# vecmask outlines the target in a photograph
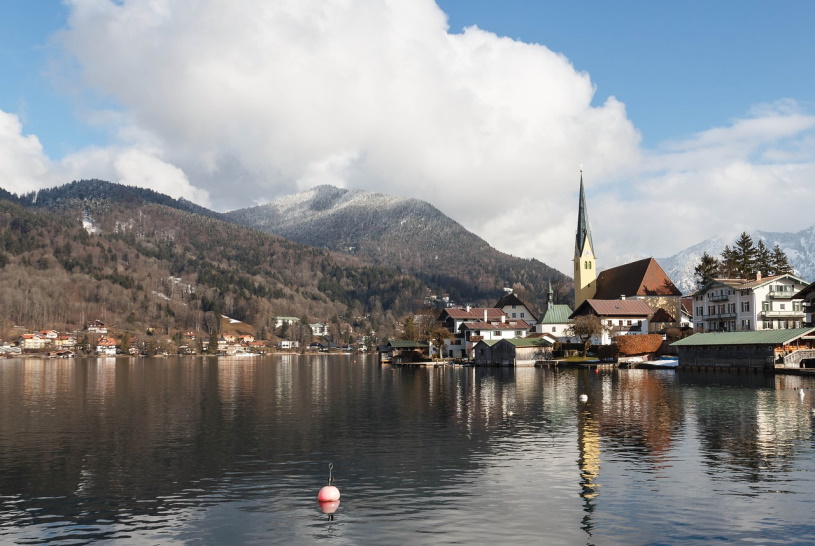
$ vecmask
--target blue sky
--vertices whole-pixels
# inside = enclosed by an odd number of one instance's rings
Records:
[[[591,220],[601,260],[626,254],[666,256],[708,237],[745,229],[796,231],[809,226],[815,168],[815,111],[813,77],[815,3],[802,1],[560,2],[461,0],[372,1],[342,5],[324,0],[202,0],[198,2],[81,0],[0,2],[0,186],[15,192],[29,191],[82,178],[96,178],[149,187],[223,211],[258,204],[323,183],[425,199],[503,251],[539,259],[569,272],[579,165],[584,164]],[[741,194],[739,206],[711,206],[728,200]]]

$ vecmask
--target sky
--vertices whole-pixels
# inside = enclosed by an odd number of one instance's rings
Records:
[[[798,231],[812,225],[811,203],[815,202],[815,75],[810,67],[815,56],[815,2],[724,0],[710,2],[471,0],[35,0],[0,4],[0,186],[18,194],[90,177],[149,188],[221,211],[256,205],[322,184],[424,199],[505,253],[539,260],[571,274],[581,165],[599,267],[609,266],[622,255],[666,257],[714,235],[734,239],[741,230]]]

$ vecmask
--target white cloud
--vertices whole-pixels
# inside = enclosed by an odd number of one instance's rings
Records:
[[[603,105],[592,105],[595,89],[588,74],[575,69],[564,55],[474,28],[450,35],[445,16],[432,0],[275,0],[145,0],[71,0],[69,26],[57,39],[74,58],[65,68],[94,95],[100,94],[120,107],[92,113],[88,122],[111,130],[110,146],[87,149],[50,164],[33,137],[23,137],[21,128],[0,117],[0,136],[8,130],[15,147],[28,151],[12,159],[0,154],[0,172],[19,172],[22,185],[36,186],[51,171],[75,178],[98,177],[140,185],[226,209],[247,206],[324,183],[425,199],[503,251],[539,259],[570,274],[580,164],[584,164],[591,220],[601,262],[622,254],[667,255],[734,226],[798,230],[811,221],[805,206],[813,201],[815,165],[815,118],[793,99],[758,105],[740,119],[645,151],[623,104],[611,96]]]
[[[8,191],[19,194],[47,187],[45,176],[49,170],[49,161],[43,152],[41,144],[35,135],[24,135],[22,125],[18,117],[12,114],[0,111],[0,186]]]

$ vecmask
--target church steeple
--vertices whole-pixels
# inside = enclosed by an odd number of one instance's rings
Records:
[[[587,243],[593,249],[593,244],[591,236],[591,232],[589,224],[588,215],[585,199],[585,193],[582,172],[582,167],[581,169],[579,199],[578,219],[576,236],[575,253],[575,258],[582,256]]]
[[[596,258],[594,254],[593,245],[586,204],[582,172],[581,167],[578,216],[575,245],[574,268],[575,310],[587,299],[593,298],[596,292]]]

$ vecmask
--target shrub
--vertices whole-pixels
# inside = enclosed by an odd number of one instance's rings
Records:
[[[620,355],[631,356],[657,352],[661,346],[662,342],[662,336],[658,334],[649,334],[645,335],[632,335],[616,336],[613,342],[617,345]]]

